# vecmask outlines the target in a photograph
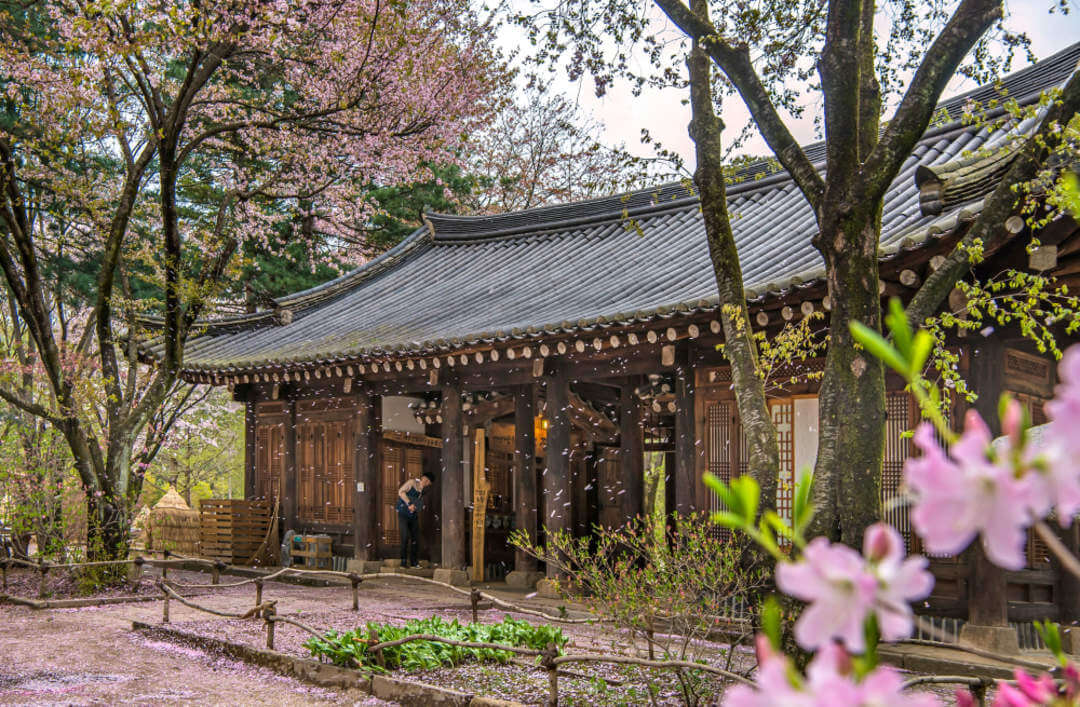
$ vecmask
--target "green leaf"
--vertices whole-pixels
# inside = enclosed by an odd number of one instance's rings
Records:
[[[767,637],[772,648],[776,651],[781,651],[781,635],[782,613],[779,603],[774,596],[770,595],[764,601],[761,614],[762,622],[762,632]]]
[[[877,357],[892,368],[906,377],[909,372],[909,367],[907,362],[897,349],[876,331],[857,321],[848,323],[852,336],[871,354]]]
[[[1037,631],[1048,649],[1057,659],[1063,668],[1069,663],[1068,658],[1063,649],[1059,625],[1048,620],[1043,621],[1033,621],[1036,631]]]
[[[785,537],[790,538],[793,536],[793,530],[786,521],[782,518],[773,510],[769,510],[764,513],[761,523],[763,528],[768,527]]]
[[[932,351],[934,344],[934,338],[930,333],[924,330],[919,330],[914,337],[909,358],[910,370],[910,376],[913,378],[920,375]]]
[[[739,500],[740,508],[735,512],[740,512],[748,525],[752,525],[756,519],[760,498],[760,486],[752,476],[744,475],[732,480],[730,488]]]
[[[712,522],[721,526],[735,530],[744,530],[746,526],[743,517],[727,511],[716,511],[709,517]]]
[[[809,525],[813,515],[813,508],[810,499],[813,483],[813,473],[812,469],[807,469],[796,484],[793,502],[793,519],[795,532],[799,534]]]
[[[885,318],[886,325],[892,335],[897,349],[904,357],[910,360],[913,338],[913,333],[902,304],[899,298],[894,297],[889,300],[889,312]]]

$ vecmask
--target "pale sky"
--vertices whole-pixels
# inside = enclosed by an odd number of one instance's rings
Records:
[[[586,78],[582,84],[557,79],[554,87],[577,99],[584,111],[603,123],[608,144],[622,143],[631,152],[641,155],[652,155],[651,148],[640,144],[640,132],[644,127],[667,148],[681,154],[688,168],[693,167],[693,148],[686,129],[689,119],[689,107],[682,103],[687,97],[687,91],[678,89],[648,90],[640,97],[634,97],[626,83],[617,83],[602,99],[594,96],[591,78]],[[1068,0],[1070,14],[1048,13],[1055,0],[1013,0],[1006,3],[1009,18],[1006,25],[1010,30],[1026,32],[1032,41],[1032,50],[1038,59],[1044,58],[1073,43],[1080,41],[1080,0]],[[746,124],[747,112],[737,96],[726,100],[722,116],[731,134]],[[811,106],[805,118],[790,123],[797,139],[803,143],[815,141],[812,113],[820,112],[820,106]],[[756,154],[769,154],[768,148],[757,133],[741,152]],[[966,79],[957,79],[949,88],[946,95],[956,95],[974,87],[974,83]],[[1021,68],[1029,63],[1019,54],[1014,60],[1012,70]],[[522,40],[518,37],[507,36],[508,45]]]

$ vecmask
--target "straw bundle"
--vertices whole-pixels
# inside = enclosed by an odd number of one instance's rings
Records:
[[[199,541],[200,529],[200,516],[198,512],[190,508],[183,498],[171,487],[150,512],[147,524],[147,549],[156,551],[167,550],[187,555],[198,555],[200,551]]]

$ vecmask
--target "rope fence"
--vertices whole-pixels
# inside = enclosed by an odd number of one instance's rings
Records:
[[[746,677],[708,664],[677,660],[650,660],[620,655],[576,654],[559,655],[558,648],[553,644],[542,650],[488,642],[461,641],[430,634],[414,634],[383,642],[370,638],[367,647],[380,667],[385,668],[384,650],[416,641],[427,641],[465,648],[495,650],[539,659],[536,665],[513,662],[508,664],[530,669],[537,668],[547,671],[549,676],[549,704],[558,707],[559,675],[578,677],[582,675],[560,670],[560,666],[570,663],[602,663],[635,665],[646,668],[702,671],[744,684],[753,684]],[[276,601],[263,601],[261,595],[261,581],[267,578],[260,578],[255,606],[243,613],[223,611],[202,605],[183,597],[174,590],[171,582],[159,581],[158,585],[164,595],[162,624],[169,624],[169,600],[175,600],[191,609],[226,618],[237,619],[261,618],[266,624],[266,648],[274,651],[275,637],[275,624],[282,623],[296,626],[321,641],[327,632],[289,617],[277,615]],[[477,598],[484,594],[476,589],[469,593],[474,599],[474,613]]]
[[[366,579],[403,579],[438,586],[460,595],[469,597],[473,622],[477,622],[481,600],[501,609],[565,624],[595,624],[605,620],[596,618],[573,618],[515,604],[475,588],[465,589],[434,579],[407,574],[382,572],[361,574],[331,570],[282,568],[268,574],[232,582],[220,583],[220,573],[230,567],[221,561],[180,555],[166,550],[162,559],[139,556],[123,560],[53,563],[12,558],[0,558],[4,591],[8,585],[8,569],[13,566],[27,567],[40,573],[39,597],[45,597],[45,578],[51,570],[72,570],[81,568],[126,565],[159,567],[163,572],[157,584],[162,593],[163,605],[162,624],[169,624],[170,601],[174,600],[191,609],[224,618],[243,620],[253,618],[265,620],[266,628],[266,647],[273,651],[275,639],[275,624],[282,623],[294,626],[321,640],[326,632],[289,617],[277,615],[277,600],[264,601],[263,595],[266,582],[288,576],[321,576],[348,580],[352,588],[352,610],[359,610],[359,586]],[[496,650],[539,659],[536,665],[514,661],[513,665],[546,670],[549,676],[549,705],[558,706],[560,666],[575,663],[601,663],[631,665],[662,670],[697,670],[743,684],[754,684],[743,675],[706,664],[679,660],[651,660],[627,655],[573,654],[559,655],[554,643],[542,651],[492,643],[459,641],[430,634],[415,634],[386,642],[369,641],[368,649],[373,652],[380,666],[384,666],[383,650],[411,642],[423,640],[467,648]],[[242,613],[223,611],[200,605],[179,594],[175,589],[223,589],[249,585],[256,588],[254,607]],[[962,676],[943,676],[929,675],[912,678],[904,683],[904,689],[925,685],[955,684],[969,687],[978,704],[984,704],[988,688],[1000,681]],[[211,570],[211,583],[182,583],[167,579],[168,568],[191,564],[201,565]],[[1019,667],[1044,671],[1049,665],[1012,656],[1006,656],[949,641],[951,648],[983,657],[1011,663]],[[902,643],[939,646],[947,639],[945,632],[919,618],[921,632],[937,640],[908,639]],[[563,670],[562,675],[574,675]]]

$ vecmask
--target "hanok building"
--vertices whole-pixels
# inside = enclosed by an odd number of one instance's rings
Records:
[[[246,476],[248,497],[280,497],[282,528],[334,535],[336,552],[365,560],[397,557],[399,536],[394,504],[399,484],[427,468],[439,472],[421,521],[427,558],[445,568],[466,567],[471,542],[474,486],[471,460],[483,454],[485,563],[488,579],[537,567],[505,543],[510,529],[560,528],[586,534],[594,524],[616,524],[642,511],[644,458],[665,460],[667,506],[683,512],[718,508],[700,481],[705,469],[727,479],[745,469],[745,455],[717,318],[717,299],[698,200],[681,185],[494,216],[427,215],[421,228],[392,250],[332,282],[276,300],[272,309],[209,323],[185,348],[184,379],[229,387],[247,409]],[[994,132],[959,120],[968,100],[988,101],[1002,90],[1025,105],[1069,78],[1080,58],[1080,43],[1005,80],[947,101],[887,194],[880,244],[881,296],[907,298],[961,237],[1011,160],[1007,141],[1033,128],[1031,120]],[[811,244],[816,219],[791,179],[758,166],[747,169],[727,192],[752,316],[766,333],[830,307],[820,257]],[[1000,329],[990,335],[955,339],[961,367],[991,409],[1003,389],[1017,394],[1038,418],[1055,382],[1055,366],[1014,332]],[[784,484],[779,506],[790,504],[790,480],[816,458],[817,383],[772,387],[770,405],[780,438]],[[1064,218],[1040,232],[1041,248],[1028,255],[1026,230],[978,269],[982,277],[1016,265],[1046,272],[1076,286],[1080,277],[1080,235],[1075,222]],[[1013,618],[1048,615],[1062,593],[1058,574],[1037,542],[1030,543],[1030,569],[1008,575]],[[888,378],[884,500],[895,498],[916,412],[899,378]],[[940,558],[936,608],[960,614],[972,583],[968,558]],[[888,518],[914,543],[904,509],[891,508]],[[811,159],[824,164],[821,144],[806,148]]]

